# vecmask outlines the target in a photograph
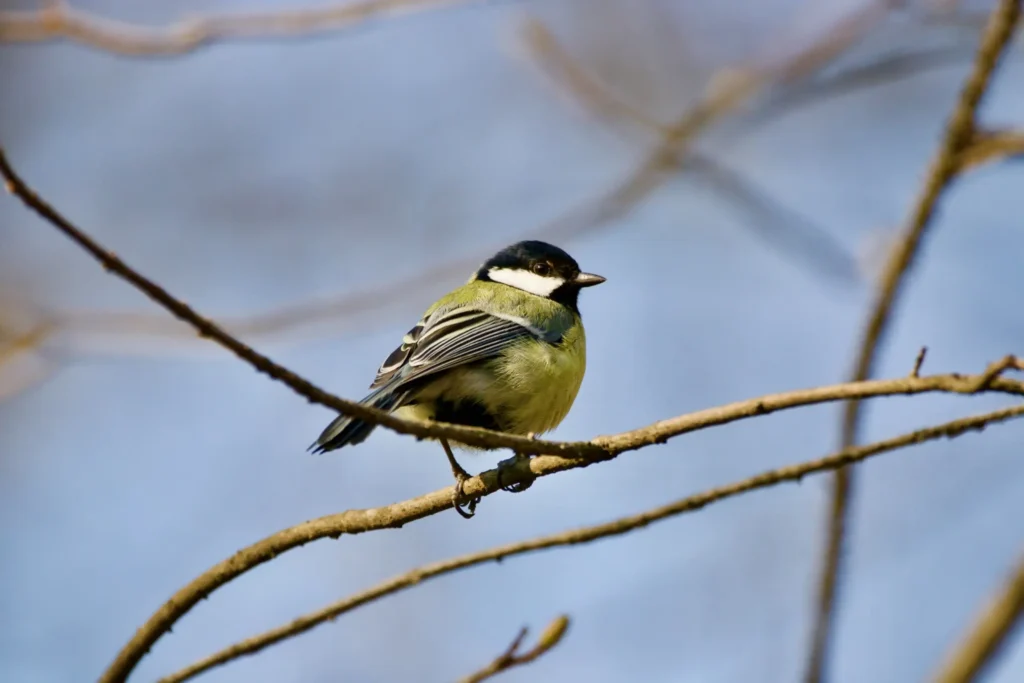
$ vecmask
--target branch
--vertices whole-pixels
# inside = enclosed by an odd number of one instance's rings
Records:
[[[706,491],[642,513],[613,521],[492,548],[425,565],[394,577],[292,621],[287,624],[239,642],[162,679],[159,683],[181,683],[211,669],[306,632],[318,625],[386,596],[397,593],[431,579],[477,565],[537,551],[586,543],[626,533],[675,516],[696,511],[716,502],[755,490],[774,486],[786,482],[799,482],[806,476],[836,469],[883,453],[942,438],[953,438],[971,430],[980,430],[989,425],[1024,416],[1024,404],[1002,410],[957,420],[865,446],[852,446],[832,455],[817,460],[764,472],[748,479]]]
[[[969,683],[977,677],[1024,616],[1024,556],[1020,557],[1018,565],[1005,584],[978,616],[974,626],[950,655],[934,679],[934,683]]]
[[[1024,157],[1024,130],[1007,130],[1001,131],[976,132],[972,143],[961,152],[958,159],[959,172],[964,172],[985,164]]]
[[[530,663],[556,646],[563,639],[571,620],[565,615],[561,615],[553,620],[544,630],[533,648],[521,654],[516,654],[527,634],[527,628],[523,627],[506,650],[485,667],[459,680],[459,683],[479,683],[496,675],[508,669]]]
[[[976,138],[975,115],[1005,48],[1012,36],[1021,10],[1021,0],[1002,0],[989,19],[971,71],[948,123],[944,137],[921,193],[912,210],[905,236],[895,245],[888,261],[877,298],[863,333],[859,352],[852,378],[861,381],[870,376],[895,303],[934,214],[942,193],[962,168],[961,155]],[[834,479],[825,559],[818,590],[818,601],[805,679],[806,683],[821,683],[832,630],[838,581],[852,489],[852,473],[846,469],[838,471]],[[841,444],[844,448],[856,442],[861,419],[860,402],[855,400],[846,404],[842,424]]]
[[[754,113],[748,115],[748,127],[751,123],[762,126],[800,106],[805,106],[824,99],[853,93],[883,84],[901,80],[927,71],[946,67],[964,61],[964,55],[959,45],[923,48],[914,52],[898,52],[886,54],[859,65],[846,68],[826,77],[798,84],[791,85],[774,96]]]
[[[169,56],[185,54],[217,42],[286,39],[336,31],[376,19],[394,18],[401,15],[458,4],[469,0],[364,0],[360,2],[337,3],[322,7],[273,12],[212,14],[190,18],[165,27],[147,27],[105,18],[75,9],[59,1],[37,11],[0,11],[0,42],[37,43],[64,40],[74,42],[107,52],[131,56]]]

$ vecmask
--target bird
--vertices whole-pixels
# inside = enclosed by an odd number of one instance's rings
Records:
[[[580,290],[606,282],[606,277],[581,271],[577,262],[565,250],[543,241],[525,240],[505,247],[483,263],[464,284],[437,300],[403,338],[400,344],[379,366],[369,392],[360,403],[409,419],[439,421],[535,437],[556,428],[571,410],[586,370],[586,338],[578,303]],[[341,414],[328,425],[308,450],[321,453],[364,442],[376,425]],[[478,498],[465,506],[463,486],[469,475],[456,460],[448,440],[439,437],[455,479],[452,497],[453,508],[466,519],[473,516]],[[471,446],[454,442],[459,449],[474,450]]]

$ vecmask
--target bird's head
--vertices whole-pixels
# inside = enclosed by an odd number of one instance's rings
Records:
[[[582,288],[601,284],[606,279],[598,275],[581,272],[577,262],[565,251],[553,245],[539,241],[531,240],[517,243],[503,249],[484,263],[475,275],[475,280],[496,282],[522,290],[535,295],[551,299],[575,309],[579,292]]]

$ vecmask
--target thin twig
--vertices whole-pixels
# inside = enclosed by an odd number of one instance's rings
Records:
[[[861,380],[871,376],[876,357],[885,335],[893,308],[944,190],[962,167],[961,155],[975,139],[975,114],[1007,44],[1011,38],[1021,10],[1021,0],[1001,0],[988,22],[971,71],[948,123],[942,143],[928,173],[928,177],[911,213],[905,236],[893,247],[876,300],[864,330],[852,379]],[[834,478],[829,516],[828,537],[819,587],[807,668],[804,679],[806,683],[820,683],[823,679],[832,630],[839,576],[853,484],[851,470],[844,469],[837,472]],[[860,402],[852,401],[845,405],[842,423],[841,446],[853,445],[857,440],[861,418]]]
[[[992,384],[991,383],[1005,372],[1009,370],[1015,370],[1020,371],[1024,370],[1024,360],[1012,355],[1008,355],[1003,358],[988,365],[985,371],[976,378],[972,386],[975,391],[982,391]]]
[[[935,677],[933,683],[969,683],[977,678],[1014,629],[1024,618],[1024,554],[1011,575],[978,616],[975,623],[966,636],[960,639]]]
[[[910,376],[914,378],[920,377],[920,373],[926,358],[928,349],[927,346],[922,346],[916,357]]]
[[[989,163],[1018,159],[1024,157],[1024,131],[1016,130],[994,131],[977,132],[971,144],[962,151],[959,156],[959,169],[961,173]]]
[[[265,12],[213,14],[196,16],[165,27],[147,27],[97,16],[62,3],[34,11],[0,11],[0,42],[35,43],[66,40],[108,52],[131,56],[171,56],[189,53],[218,42],[288,39],[341,30],[373,20],[392,18],[406,14],[460,4],[468,4],[473,0],[364,0],[360,2],[333,3],[322,7]]]
[[[805,476],[832,470],[887,452],[946,437],[951,438],[1004,421],[1024,416],[1024,404],[993,412],[961,419],[864,446],[854,446],[820,459],[765,472],[741,481],[706,491],[639,514],[608,522],[496,547],[428,564],[396,576],[297,619],[287,624],[246,639],[200,660],[173,674],[161,679],[160,683],[180,683],[208,670],[306,632],[318,625],[386,596],[408,589],[428,580],[473,566],[531,552],[585,543],[625,533],[679,515],[696,511],[716,502],[758,489],[801,480]]]
[[[503,671],[530,663],[556,646],[563,639],[571,620],[565,615],[559,615],[544,630],[533,648],[521,654],[518,651],[528,632],[527,628],[523,627],[506,650],[486,666],[471,674],[459,679],[459,683],[479,683],[495,676]]]

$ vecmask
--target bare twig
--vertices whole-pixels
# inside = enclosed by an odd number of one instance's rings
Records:
[[[916,378],[920,376],[920,372],[926,359],[928,349],[927,346],[922,346],[915,359],[914,365],[910,374],[910,377]]]
[[[55,3],[37,11],[0,11],[0,42],[35,43],[66,40],[109,52],[132,56],[170,56],[188,53],[217,42],[286,39],[342,30],[368,21],[389,18],[420,11],[467,3],[472,0],[363,0],[358,2],[334,3],[323,7],[259,13],[231,13],[196,16],[165,27],[146,27],[101,17],[71,7],[64,3]]]
[[[1024,130],[993,131],[976,132],[972,143],[959,154],[959,171],[964,172],[985,164],[1024,157]]]
[[[1008,370],[1024,370],[1024,361],[1013,355],[1009,355],[1001,359],[990,364],[983,373],[978,376],[975,382],[972,386],[976,391],[981,391],[990,386],[993,381]]]
[[[1018,20],[1021,8],[1021,0],[1001,0],[988,22],[971,71],[948,123],[942,143],[931,165],[927,180],[911,213],[905,235],[892,250],[874,306],[864,330],[859,352],[852,378],[860,381],[870,376],[896,300],[929,225],[943,191],[962,167],[961,155],[974,141],[976,129],[975,114]],[[834,479],[827,544],[818,593],[818,600],[805,679],[806,683],[818,683],[822,681],[832,628],[833,617],[852,487],[852,473],[844,469],[837,472]],[[841,443],[844,448],[856,442],[861,416],[859,401],[851,401],[844,408]]]
[[[508,669],[530,663],[556,646],[563,639],[571,620],[565,615],[559,615],[544,630],[533,648],[521,654],[518,651],[528,632],[527,628],[523,627],[506,650],[485,667],[469,675],[459,679],[459,683],[480,683]]]
[[[716,502],[754,490],[774,486],[781,483],[799,481],[806,476],[831,470],[887,452],[945,437],[952,438],[971,430],[979,430],[989,425],[1024,416],[1024,404],[993,412],[961,419],[864,446],[853,446],[824,458],[765,472],[744,480],[697,494],[648,511],[609,522],[558,533],[476,552],[425,565],[382,582],[377,585],[298,618],[287,624],[239,642],[162,679],[159,683],[181,683],[203,672],[301,634],[320,624],[388,595],[399,592],[433,578],[477,565],[531,552],[585,543],[625,533],[679,515],[696,511]]]
[[[934,683],[969,683],[975,680],[1024,616],[1024,555],[1022,555],[1012,574],[979,615],[974,625],[950,653],[934,679]]]

